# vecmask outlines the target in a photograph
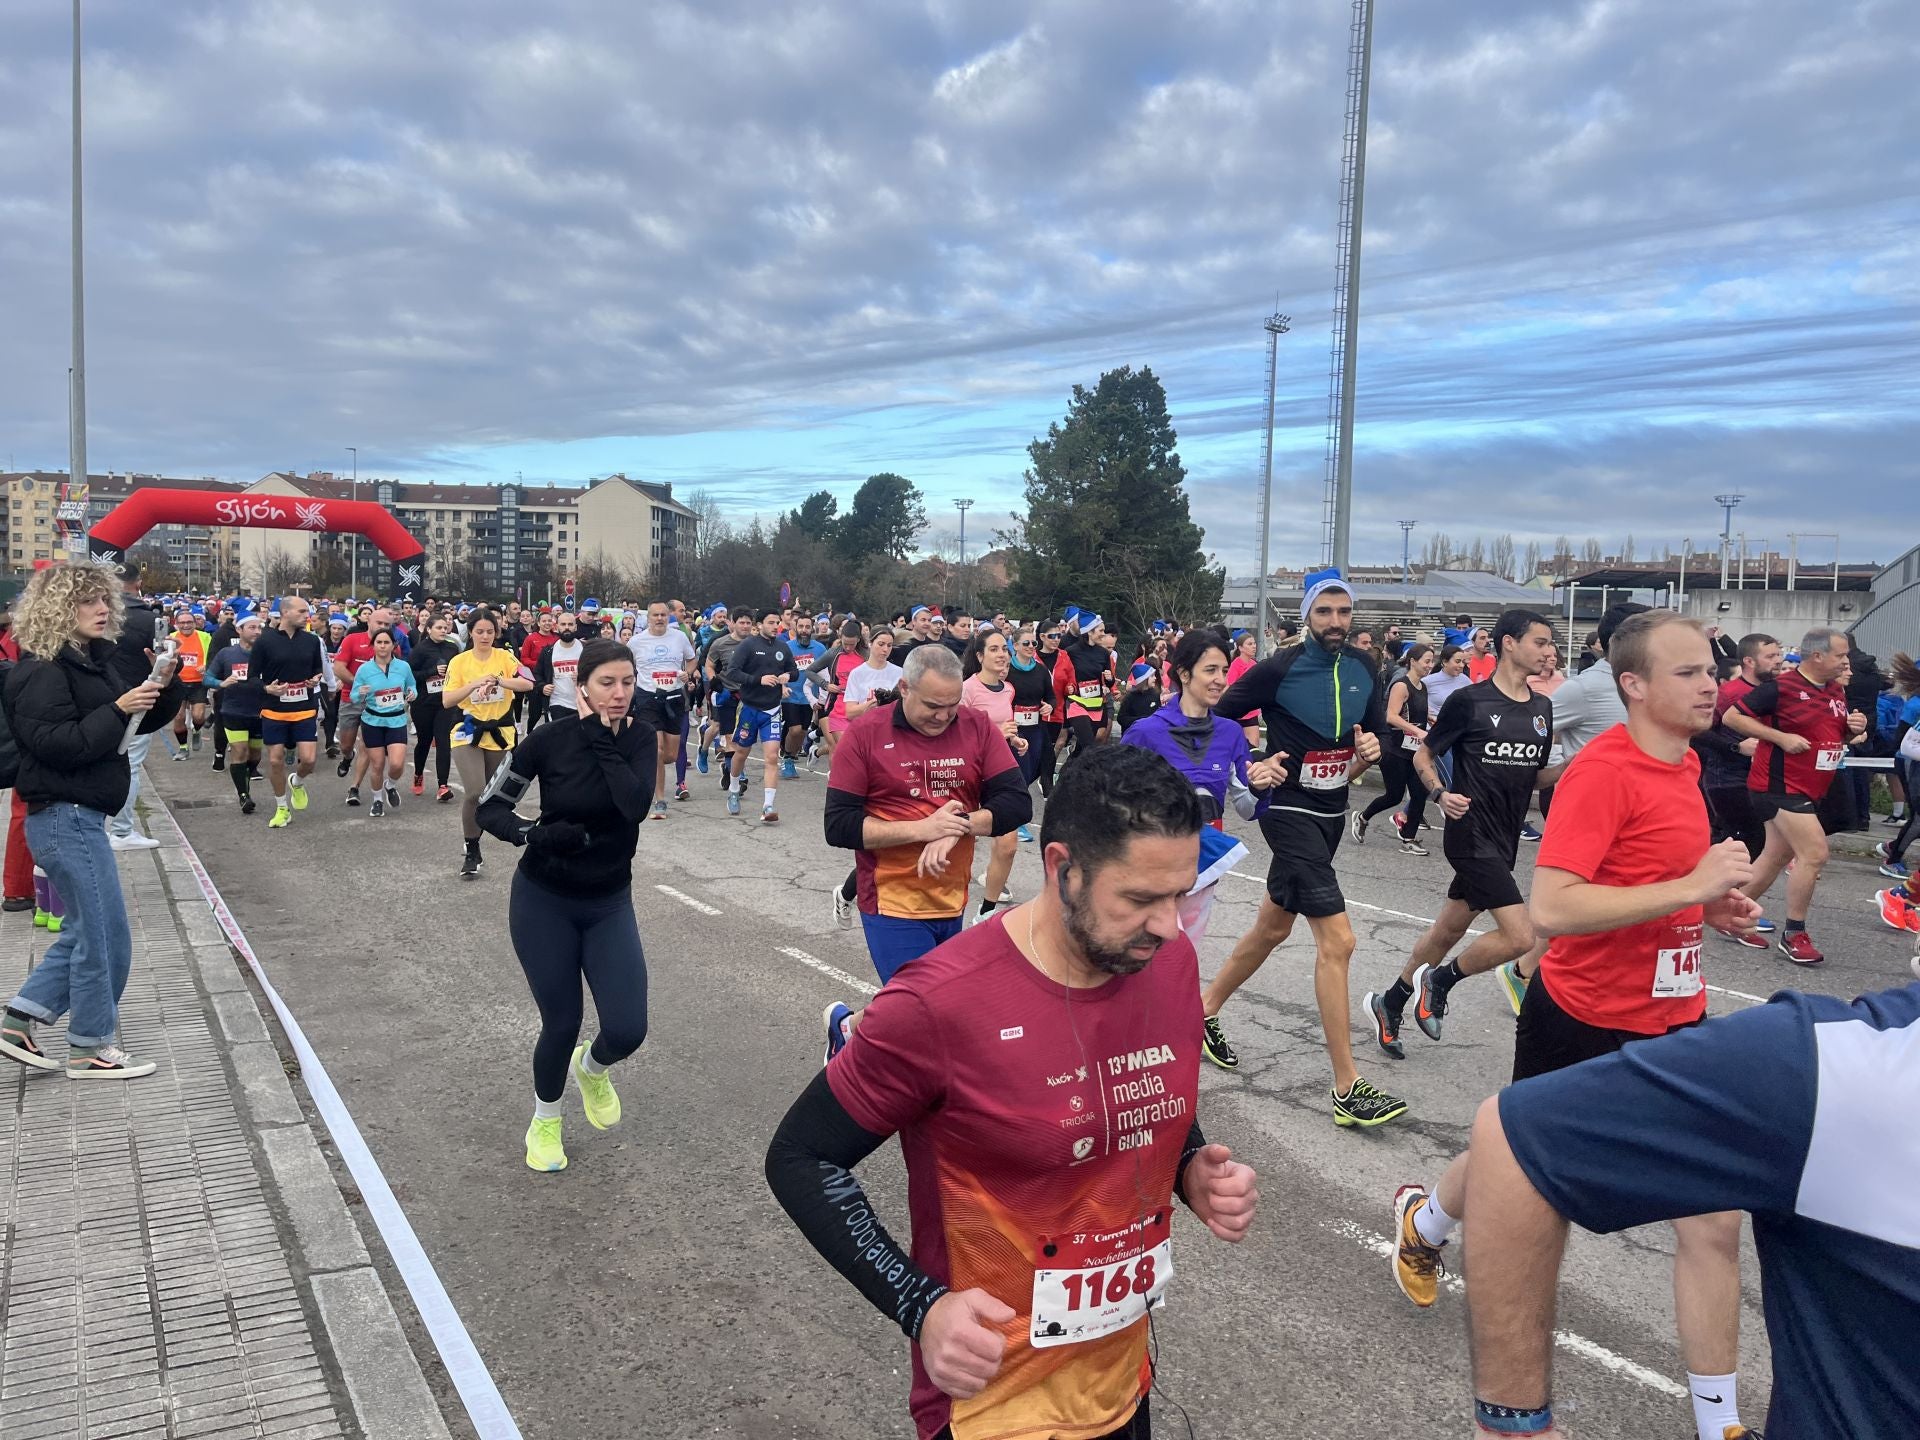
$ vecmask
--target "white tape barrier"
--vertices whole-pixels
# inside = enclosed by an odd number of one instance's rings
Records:
[[[468,1332],[382,1172],[321,1061],[278,992],[171,811],[163,812],[180,842],[202,894],[231,944],[248,964],[288,1038],[301,1069],[301,1077],[353,1179],[453,1383],[480,1440],[521,1440],[521,1434]]]

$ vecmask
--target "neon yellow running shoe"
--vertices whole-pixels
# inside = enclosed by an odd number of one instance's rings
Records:
[[[292,817],[291,811],[286,806],[277,806],[274,814],[268,823],[269,828],[284,828],[290,825]]]
[[[579,1086],[587,1120],[596,1128],[605,1129],[619,1123],[622,1117],[621,1104],[608,1074],[593,1075],[583,1067],[589,1046],[584,1043],[576,1047],[572,1057],[572,1069]]]
[[[290,800],[293,809],[303,811],[308,808],[309,802],[306,787],[302,785],[290,784]]]
[[[562,1117],[543,1118],[536,1116],[531,1121],[526,1136],[526,1163],[529,1168],[542,1172],[557,1172],[565,1169],[568,1163],[562,1144]]]
[[[1529,982],[1518,970],[1516,962],[1507,962],[1496,968],[1496,976],[1516,1018],[1520,1013]]]

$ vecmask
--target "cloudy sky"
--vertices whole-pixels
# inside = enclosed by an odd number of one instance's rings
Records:
[[[1277,305],[1295,319],[1280,347],[1275,557],[1317,558],[1349,6],[1334,0],[706,0],[694,6],[646,0],[87,0],[88,327],[91,467],[237,476],[318,467],[421,478],[579,481],[613,469],[705,488],[742,516],[891,468],[917,481],[940,517],[970,495],[974,537],[1018,506],[1025,444],[1063,411],[1069,388],[1121,363],[1150,366],[1165,380],[1207,543],[1238,574],[1251,570],[1265,379],[1263,317]],[[1717,492],[1745,491],[1739,522],[1755,537],[1838,531],[1847,559],[1888,559],[1912,541],[1920,389],[1920,11],[1906,0],[1463,0],[1386,4],[1378,13],[1366,209],[1354,559],[1398,558],[1401,517],[1453,532],[1678,543],[1718,532]],[[65,468],[69,9],[64,0],[0,0],[0,459]]]

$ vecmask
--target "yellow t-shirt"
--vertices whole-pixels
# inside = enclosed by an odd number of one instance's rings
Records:
[[[507,650],[495,648],[484,663],[472,650],[461,652],[449,662],[445,686],[449,690],[457,690],[486,676],[496,676],[503,681],[518,675],[520,664]],[[510,713],[515,693],[500,685],[497,700],[481,701],[477,692],[460,705],[461,712],[481,722],[498,722]],[[511,749],[514,734],[512,726],[500,726],[508,741],[503,745],[488,735],[481,735],[479,746],[486,751]],[[472,739],[462,734],[463,727],[456,725],[452,740],[455,747],[473,743]]]

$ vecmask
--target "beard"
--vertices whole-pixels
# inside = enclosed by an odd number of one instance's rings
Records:
[[[1144,929],[1114,945],[1104,942],[1097,933],[1091,904],[1071,888],[1065,872],[1059,875],[1057,883],[1066,933],[1090,965],[1107,974],[1124,977],[1138,973],[1151,962],[1161,942]],[[1150,944],[1154,950],[1143,956],[1131,953],[1134,947]]]
[[[1313,639],[1324,649],[1330,653],[1339,651],[1346,643],[1348,632],[1345,626],[1333,625],[1321,630],[1314,630],[1309,626],[1309,632]]]

